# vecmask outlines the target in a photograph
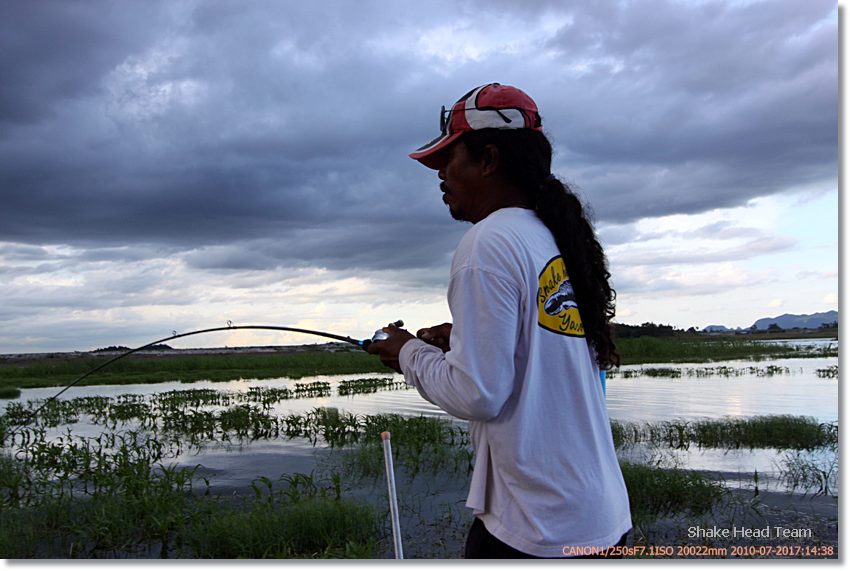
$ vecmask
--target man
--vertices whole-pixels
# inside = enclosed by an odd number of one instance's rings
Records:
[[[476,517],[466,544],[466,558],[563,557],[623,544],[631,525],[627,492],[615,454],[599,371],[619,362],[608,324],[615,311],[605,257],[578,198],[551,173],[551,146],[542,131],[542,122],[535,102],[520,89],[493,83],[472,90],[441,115],[441,135],[409,156],[438,172],[444,200],[453,218],[474,223],[457,248],[452,262],[448,300],[453,322],[421,330],[416,335],[391,326],[384,329],[390,338],[370,345],[369,352],[380,355],[383,363],[401,373],[428,400],[454,416],[468,420],[476,458],[467,503]]]

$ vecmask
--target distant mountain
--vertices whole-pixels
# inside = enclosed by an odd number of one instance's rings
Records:
[[[722,325],[710,325],[703,328],[703,332],[711,333],[715,333],[726,332],[732,331],[732,329]]]
[[[820,327],[825,323],[832,323],[838,321],[838,311],[829,311],[827,312],[803,315],[784,314],[776,317],[759,319],[753,325],[754,329],[765,330],[774,323],[783,329],[791,329],[795,328],[810,329],[816,329]]]

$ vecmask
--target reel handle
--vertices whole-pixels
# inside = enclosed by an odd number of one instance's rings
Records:
[[[373,342],[385,340],[389,337],[389,334],[385,332],[381,329],[377,329],[372,338],[364,340],[360,342],[360,346],[365,350],[367,349],[369,345]],[[405,323],[401,320],[397,320],[390,325],[397,327],[402,327]]]

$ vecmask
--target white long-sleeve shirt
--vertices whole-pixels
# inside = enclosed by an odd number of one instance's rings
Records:
[[[520,551],[543,557],[562,557],[567,547],[613,545],[631,526],[628,497],[615,452],[598,369],[586,339],[564,265],[552,235],[532,210],[510,207],[496,211],[472,227],[460,242],[452,263],[448,299],[453,321],[449,353],[416,339],[405,343],[398,358],[406,380],[426,399],[456,417],[469,420],[470,435],[476,454],[467,505],[493,535]]]

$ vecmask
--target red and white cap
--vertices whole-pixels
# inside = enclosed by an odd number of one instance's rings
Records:
[[[462,97],[448,110],[443,106],[440,117],[441,133],[437,138],[408,155],[428,167],[436,170],[443,167],[446,161],[445,153],[440,153],[465,132],[487,128],[508,129],[530,129],[542,131],[542,125],[537,106],[529,95],[517,88],[496,83],[491,83],[474,89]]]

